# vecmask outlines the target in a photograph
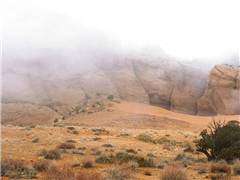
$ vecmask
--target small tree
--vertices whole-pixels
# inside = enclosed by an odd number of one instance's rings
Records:
[[[228,161],[232,160],[236,158],[240,158],[240,122],[236,121],[230,121],[227,123],[219,121],[217,121],[213,118],[212,122],[208,125],[209,133],[206,129],[201,132],[200,134],[202,138],[200,139],[196,145],[197,147],[197,151],[204,153],[207,157],[209,161],[214,160],[224,159]]]

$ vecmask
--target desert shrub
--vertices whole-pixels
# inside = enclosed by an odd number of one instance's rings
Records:
[[[10,179],[14,179],[13,178],[17,179],[22,178],[29,179],[36,178],[36,173],[34,169],[28,163],[24,161],[19,159],[3,158],[1,162],[1,176],[9,176]]]
[[[33,167],[38,171],[41,172],[47,170],[48,166],[49,168],[50,162],[47,160],[40,160],[42,161],[38,161],[33,163]]]
[[[150,171],[146,170],[144,171],[144,175],[148,176],[152,176],[152,173]]]
[[[181,168],[177,167],[173,167],[169,166],[170,167],[165,168],[162,172],[160,176],[160,180],[188,180],[188,178],[187,171]]]
[[[71,143],[76,143],[76,141],[71,139],[67,139],[69,140],[66,140],[66,142]]]
[[[59,179],[64,180],[75,180],[75,177],[76,175],[74,171],[71,167],[66,165],[61,167],[59,167],[55,165],[51,165],[51,167],[50,165],[46,171],[45,170],[44,176],[44,180],[61,180]]]
[[[123,167],[116,167],[111,169],[107,169],[107,170],[108,176],[107,174],[106,180],[120,180],[127,179],[131,177],[132,171],[130,167],[125,166]]]
[[[97,141],[101,139],[102,138],[96,137],[91,140],[96,141]]]
[[[81,150],[85,150],[87,148],[83,146],[84,147],[79,147],[76,149]]]
[[[168,151],[172,150],[172,148],[170,144],[168,143],[164,143],[163,145],[163,149],[170,150]]]
[[[55,149],[51,150],[49,150],[44,156],[45,159],[50,159],[51,160],[55,159],[59,159],[61,156],[59,152]]]
[[[98,173],[92,172],[90,173],[84,170],[81,170],[77,175],[75,180],[103,180],[102,176]]]
[[[151,153],[149,153],[148,152],[147,157],[153,157],[151,158],[155,157],[155,155]]]
[[[22,178],[29,179],[33,179],[37,178],[35,169],[33,168],[28,168],[24,170],[24,172],[25,176]]]
[[[1,175],[3,176],[7,174],[9,172],[13,171],[17,172],[21,172],[25,170],[27,166],[26,162],[19,159],[3,158],[1,161]]]
[[[229,175],[223,176],[225,175],[211,175],[210,178],[211,176],[211,180],[231,180],[231,177]]]
[[[114,99],[114,96],[113,95],[109,95],[108,94],[107,99],[110,100]]]
[[[120,164],[127,163],[131,161],[134,161],[138,163],[139,165],[139,167],[153,167],[154,165],[154,161],[151,159],[146,159],[142,157],[131,155],[127,153],[123,152],[119,152],[114,155],[111,155],[107,157],[106,155],[102,155],[96,158],[95,161],[95,162],[102,163],[115,163]]]
[[[111,158],[116,160],[114,161],[120,162],[118,163],[122,163],[132,161],[136,161],[139,165],[139,167],[153,167],[154,165],[154,163],[152,159],[146,159],[142,157],[130,155],[126,153],[122,152],[117,152],[119,153],[115,153],[117,154]]]
[[[75,149],[76,147],[74,144],[70,143],[63,143],[59,144],[56,148],[61,149]]]
[[[102,163],[110,163],[111,162],[109,158],[105,155],[101,155],[95,159],[95,162]]]
[[[85,154],[77,150],[73,150],[72,153],[72,154],[85,155]]]
[[[75,127],[68,127],[69,130],[71,130],[75,129]]]
[[[131,153],[137,154],[137,152],[133,149],[126,149],[126,152]]]
[[[96,95],[96,96],[100,97],[98,96],[101,96],[101,93],[97,92]]]
[[[92,168],[93,166],[93,162],[91,160],[87,159],[85,159],[84,161],[83,159],[82,166],[84,168]]]
[[[235,160],[233,165],[233,169],[235,173],[236,174],[240,174],[240,160],[238,159],[236,160]]]
[[[81,164],[76,162],[72,164],[72,167],[79,167],[80,165]]]
[[[73,129],[72,134],[76,134],[74,135],[79,134],[77,130],[74,130]]]
[[[139,134],[137,138],[139,138],[137,139],[142,141],[154,143],[154,141],[152,137],[146,134]]]
[[[200,168],[202,167],[196,169],[198,172],[198,174],[202,174],[206,173],[206,169],[204,168]]]
[[[90,95],[86,93],[85,96],[86,101],[87,100],[92,98],[91,97]]]
[[[57,117],[54,121],[54,123],[57,123],[58,121]]]
[[[187,146],[184,150],[184,152],[194,152],[194,150],[191,146],[190,144],[189,146]]]
[[[101,155],[101,151],[99,150],[94,150],[92,154],[93,155]]]
[[[165,167],[164,163],[159,163],[158,165],[157,163],[157,168],[162,169]]]
[[[31,141],[34,143],[38,143],[39,142],[39,138],[36,138]]]
[[[133,170],[137,168],[138,166],[139,168],[139,164],[135,161],[130,161],[126,164],[133,169]]]
[[[211,172],[227,172],[225,173],[229,172],[230,174],[231,170],[231,166],[226,163],[214,163],[212,164],[211,164],[210,168]]]
[[[200,157],[197,158],[193,160],[196,162],[206,162],[207,161],[206,158]]]
[[[101,146],[106,147],[113,147],[113,145],[109,144],[104,144]]]
[[[206,129],[201,132],[201,138],[196,145],[198,151],[204,153],[207,157],[209,161],[211,160],[215,160],[224,159],[228,161],[230,161],[237,158],[240,158],[240,122],[236,121],[230,121],[226,124],[225,122],[217,121],[213,118],[212,122],[210,123],[208,127],[210,131],[210,134]]]
[[[129,136],[131,135],[126,133],[124,134],[120,134],[116,137],[125,136]]]
[[[40,156],[45,156],[47,154],[48,150],[43,148],[39,150],[38,149],[37,155]]]
[[[169,161],[167,160],[163,160],[162,163],[167,164],[169,165]]]
[[[65,149],[57,149],[59,153],[70,153]]]
[[[186,159],[187,157],[185,153],[178,153],[175,157],[174,159],[175,161],[178,160]],[[189,158],[188,157],[188,159],[189,159]]]

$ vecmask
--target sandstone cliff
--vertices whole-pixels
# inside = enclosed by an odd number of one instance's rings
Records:
[[[203,96],[199,99],[198,104],[198,114],[201,115],[230,114],[240,114],[240,91],[239,87],[240,81],[240,68],[238,67],[234,67],[226,65],[217,65],[211,70],[210,74],[207,87]]]
[[[97,97],[96,93],[100,93],[104,97],[110,94],[125,100],[151,104],[163,107],[172,111],[189,114],[196,115],[233,114],[240,114],[239,105],[239,97],[240,79],[239,68],[225,65],[218,65],[213,68],[209,75],[209,68],[192,65],[175,61],[161,60],[151,60],[131,57],[118,62],[110,63],[106,62],[100,65],[95,63],[83,64],[73,64],[70,66],[56,62],[40,62],[32,64],[26,63],[8,67],[4,66],[3,75],[2,104],[2,122],[19,123],[33,117],[40,121],[51,121],[55,118],[60,118],[70,110],[74,108],[84,101],[86,93],[93,98]]]

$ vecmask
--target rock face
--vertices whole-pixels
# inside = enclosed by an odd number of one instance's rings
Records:
[[[207,70],[188,65],[175,62],[168,63],[164,62],[135,62],[134,67],[135,73],[148,95],[150,104],[154,104],[173,111],[178,112],[190,114],[197,114],[197,102],[204,92],[206,84],[207,78]]]
[[[222,114],[226,115],[235,114],[240,114],[240,85],[239,87],[240,81],[240,68],[226,65],[217,65],[211,70],[210,74],[207,87],[204,94],[199,100],[197,105],[198,107],[198,114],[201,115],[211,115]]]
[[[238,68],[225,65],[218,65],[214,67],[209,75],[209,68],[200,67],[175,61],[161,60],[149,60],[138,58],[130,58],[120,61],[104,62],[105,64],[88,63],[66,65],[59,62],[38,61],[34,63],[16,64],[9,66],[4,66],[3,71],[2,106],[2,123],[26,121],[31,114],[40,121],[46,122],[52,119],[61,117],[75,107],[84,101],[87,94],[94,99],[99,93],[104,97],[111,94],[124,100],[133,101],[143,103],[149,103],[155,105],[177,112],[195,115],[234,114],[240,114],[239,105],[240,74]]]

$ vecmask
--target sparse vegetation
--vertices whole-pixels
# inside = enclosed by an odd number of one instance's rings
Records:
[[[39,142],[39,138],[36,138],[31,141],[34,143],[38,143]]]
[[[59,152],[55,149],[53,150],[51,150],[47,151],[47,152],[44,156],[45,159],[50,159],[51,160],[55,159],[59,159],[61,156]]]
[[[110,144],[104,144],[101,146],[105,147],[109,147],[112,148],[114,146]]]
[[[70,143],[63,143],[59,144],[56,148],[61,149],[75,149],[76,147],[74,144]]]
[[[114,99],[114,96],[113,95],[109,95],[108,94],[107,99],[110,100]]]
[[[71,143],[76,143],[76,141],[71,139],[67,139],[69,140],[66,140],[66,142]]]
[[[69,130],[74,130],[76,128],[74,127],[68,127]]]
[[[79,134],[77,130],[73,130],[72,133],[73,134],[77,135],[78,134]]]
[[[222,163],[218,162],[220,163],[215,163],[211,164],[210,168],[211,172],[221,172],[230,173],[231,171],[231,166],[226,163]]]
[[[131,162],[129,161],[134,161],[138,163],[139,167],[154,167],[154,161],[151,159],[146,159],[143,157],[136,156],[128,154],[128,153],[123,152],[119,152],[114,155],[105,156],[107,155],[102,155],[95,159],[95,162],[102,163],[117,163],[121,164]]]
[[[236,174],[240,174],[240,160],[238,159],[237,158],[234,162],[233,167],[234,173]]]
[[[36,172],[32,167],[31,165],[24,161],[19,159],[3,158],[1,161],[1,176],[9,176],[10,179],[14,179],[13,178],[17,179],[21,178],[30,179],[36,178]]]
[[[111,169],[107,169],[108,176],[107,174],[106,180],[121,180],[126,179],[131,177],[132,172],[131,168],[130,168],[126,166],[124,167],[116,167]]]
[[[47,160],[41,160],[33,163],[33,167],[38,171],[41,172],[47,170],[47,169],[50,165],[50,162]]]
[[[66,165],[62,167],[59,167],[55,165],[52,165],[45,171],[44,176],[44,180],[56,180],[54,179],[59,180],[57,179],[66,180],[73,180],[75,178],[76,174],[74,170],[70,167]]]
[[[84,161],[83,159],[82,166],[84,168],[92,168],[93,166],[93,162],[91,160],[87,159],[85,159]]]
[[[160,176],[160,180],[188,180],[188,178],[187,171],[183,169],[182,168],[169,166],[170,167],[167,167],[162,171]]]

